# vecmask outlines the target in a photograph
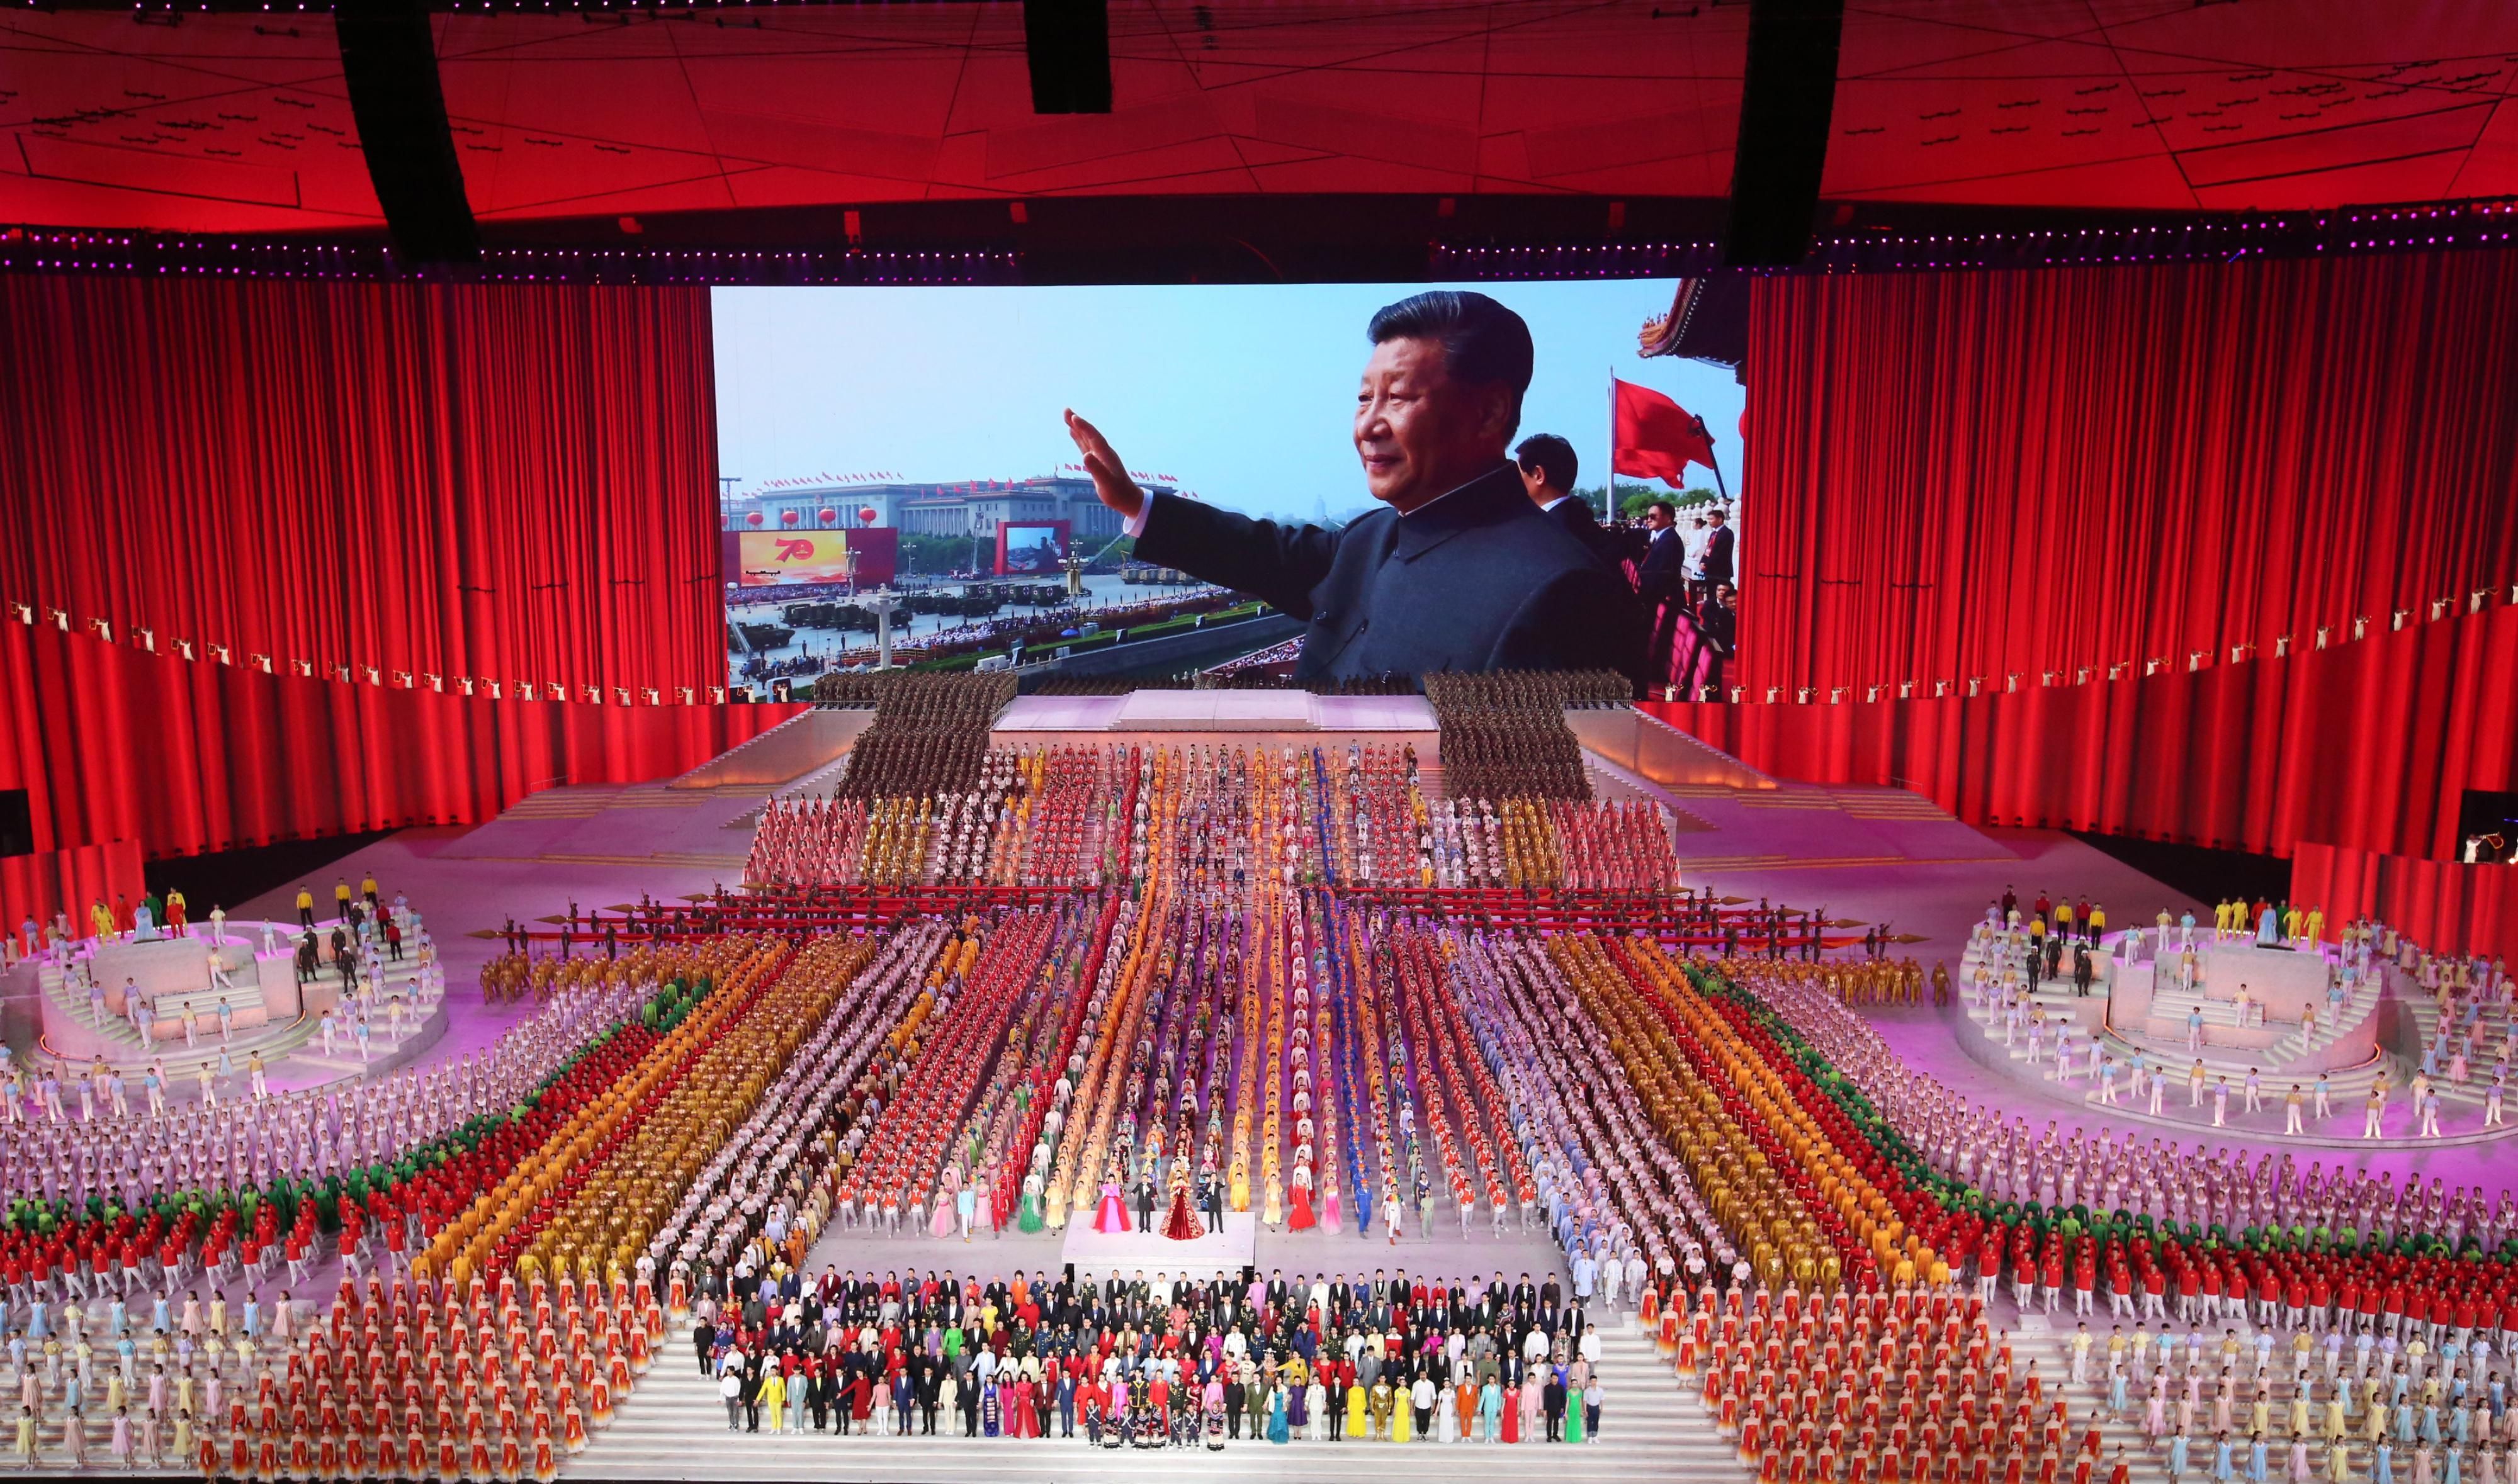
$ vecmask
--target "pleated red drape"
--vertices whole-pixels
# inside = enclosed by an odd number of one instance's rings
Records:
[[[2518,251],[2473,252],[2304,261],[1759,278],[1753,293],[1740,666],[1732,679],[1749,692],[1918,683],[2024,676],[2161,657],[2183,671],[2188,654],[2275,641],[2391,613],[2518,578]]]
[[[21,925],[30,916],[39,924],[33,942],[41,943],[41,929],[58,911],[70,913],[73,933],[85,933],[89,904],[101,900],[112,906],[119,897],[137,903],[145,888],[140,847],[136,840],[126,839],[0,859],[0,931],[19,936],[22,948],[27,944]]]
[[[2329,922],[2344,923],[2361,916],[2393,924],[2430,951],[2518,957],[2518,868],[2502,864],[2479,865],[2391,855],[2306,843],[2293,859],[2291,899],[2324,905]]]
[[[231,645],[239,665],[251,655],[423,673],[644,690],[722,684],[712,345],[706,287],[449,286],[271,279],[215,281],[7,275],[0,292],[0,597],[177,639]]]
[[[684,772],[805,708],[802,705],[627,705],[500,700],[264,674],[204,661],[188,661],[38,626],[0,620],[0,788],[27,787],[37,850],[135,839],[151,859],[358,830],[484,821],[536,789],[566,784],[643,782]]]
[[[551,784],[639,781],[685,771],[794,708],[527,702],[296,676],[293,664],[525,682],[637,700],[723,683],[723,637],[716,556],[713,354],[705,287],[445,286],[271,279],[210,281],[9,276],[0,288],[0,598],[72,615],[74,633],[0,619],[0,787],[27,787],[41,859],[0,871],[0,897],[34,908],[96,879],[137,891],[137,859],[405,825],[476,822]],[[140,627],[154,631],[159,655],[128,643]],[[115,643],[89,637],[90,619],[109,620]],[[229,646],[234,666],[208,661],[211,644]],[[194,641],[199,660],[174,658],[176,641]]]
[[[2042,687],[1981,698],[1821,704],[1646,703],[1649,711],[1770,775],[1814,783],[1909,786],[1969,823],[2088,829],[2287,856],[2311,840],[2387,855],[2450,857],[2464,789],[2518,787],[2518,604],[2505,604],[2319,652],[2138,679]]]

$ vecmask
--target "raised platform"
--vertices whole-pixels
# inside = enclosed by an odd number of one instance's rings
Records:
[[[2180,994],[2207,1001],[2207,1021],[2216,1007],[2231,1024],[2236,996],[2243,987],[2252,1004],[2251,1019],[2297,1028],[2307,1007],[2315,1005],[2321,1018],[2327,1016],[2325,997],[2335,965],[2322,951],[2259,947],[2249,942],[2196,945],[2197,978],[2192,992],[2175,988],[2181,953],[2173,949],[2164,955],[2147,948],[2134,964],[2122,966],[2112,977],[2114,1004],[2110,1015],[2121,1025],[2153,1011],[2148,1007],[2152,997]],[[2175,1008],[2181,1037],[2186,1004]],[[2110,935],[2111,949],[2122,935]]]
[[[40,1024],[39,1051],[80,1065],[99,1060],[129,1073],[159,1060],[180,1081],[205,1063],[214,1066],[223,1048],[237,1068],[258,1053],[284,1085],[310,1085],[399,1066],[439,1039],[441,997],[422,985],[415,952],[386,963],[378,999],[404,1001],[399,1036],[381,1011],[372,1018],[366,1060],[346,1025],[336,1025],[331,1051],[319,1051],[325,1014],[339,1001],[339,981],[329,967],[328,938],[319,934],[326,966],[315,981],[300,987],[295,978],[288,924],[230,918],[216,952],[235,988],[222,990],[209,978],[211,948],[206,925],[195,924],[195,937],[105,943],[81,954],[81,962],[97,965],[108,1010],[101,1022],[85,990],[72,988],[59,963],[36,964]],[[146,1043],[124,1012],[124,979],[152,996],[156,1014]],[[221,998],[229,1000],[231,1036],[223,1042],[216,1012]],[[256,951],[267,935],[281,951],[266,954]],[[187,1044],[186,1020],[192,1021],[192,1044]]]
[[[1780,785],[1774,779],[1653,716],[1629,706],[1587,706],[1568,708],[1565,719],[1585,749],[1653,783],[1670,787],[1718,787],[1734,789],[1774,789]]]
[[[2201,1050],[2187,1049],[2182,1001],[2173,991],[2154,1006],[2176,1017],[2176,1036],[2126,1035],[2115,1020],[2105,993],[2076,997],[2068,982],[2046,981],[2030,999],[2051,1028],[2044,1056],[2031,1065],[2024,1036],[2006,1043],[2004,1016],[1962,994],[1956,1008],[1958,1047],[1973,1063],[2040,1088],[2045,1095],[2073,1099],[2093,1119],[2187,1129],[2212,1128],[2209,1093],[2199,1107],[2190,1102],[2187,1081],[2192,1064],[2201,1061],[2208,1081],[2226,1079],[2233,1090],[2228,1126],[2235,1136],[2285,1143],[2414,1151],[2491,1144],[2518,1135],[2518,1125],[2483,1128],[2473,1110],[2480,1105],[2479,1081],[2464,1088],[2438,1082],[2451,1107],[2440,1137],[2416,1137],[2414,1113],[2403,1093],[2414,1069],[2382,1040],[2390,1017],[2410,1015],[2418,1022],[2427,997],[2390,967],[2384,987],[2366,981],[2347,998],[2342,1015],[2306,1039],[2297,1024],[2260,1029],[2240,1041],[2226,1004],[2211,1005]],[[2333,1112],[2324,1120],[2310,1118],[2301,1136],[2284,1134],[2282,1098],[2294,1082],[2310,1088],[2322,1075],[2327,1082]],[[2149,1114],[2147,1097],[2134,1098],[2125,1062],[2138,1049],[2168,1077],[2160,1116]],[[2115,1105],[2102,1105],[2100,1081],[2082,1072],[2091,1037],[2118,1062]],[[2374,1081],[2383,1075],[2394,1090],[2376,1141],[2361,1136],[2366,1100]],[[2081,1034],[2070,1079],[2061,1077],[2053,1051],[2052,1027],[2071,1023]],[[2251,1068],[2261,1076],[2266,1107],[2253,1115],[2242,1112],[2241,1089]],[[1959,967],[1972,977],[1976,952],[1972,943]],[[2148,962],[2130,968],[2148,980]]]
[[[872,723],[873,709],[817,706],[801,713],[665,784],[671,789],[745,788],[789,784],[841,758]]]
[[[1062,1259],[1087,1271],[1141,1268],[1156,1272],[1186,1268],[1199,1272],[1236,1272],[1256,1262],[1257,1219],[1253,1213],[1226,1211],[1221,1228],[1191,1241],[1173,1241],[1158,1230],[1106,1234],[1093,1228],[1087,1212],[1078,1212],[1088,1219],[1066,1223]]]
[[[2290,1078],[2369,1068],[2377,1054],[2376,991],[2365,986],[2336,1011],[2326,999],[2335,962],[2321,949],[2265,949],[2235,942],[2197,944],[2196,983],[2190,989],[2176,984],[2180,952],[2155,957],[2155,947],[2129,964],[2118,957],[2126,935],[2109,935],[2104,1031],[2114,1042],[2186,1063],[2200,1055],[2209,1070],[2256,1067]],[[2200,1012],[2200,1049],[2190,1046],[2192,1016]],[[2319,1022],[2313,1035],[2306,1026],[2305,1011],[2314,1005]],[[2250,997],[2243,1024],[2236,1003],[2241,990]]]
[[[1317,696],[1297,691],[1197,691],[1149,690],[1118,696],[1020,696],[1000,713],[992,730],[999,739],[1020,741],[1010,734],[1092,732],[1358,733],[1435,732],[1439,727],[1430,704],[1419,696]]]

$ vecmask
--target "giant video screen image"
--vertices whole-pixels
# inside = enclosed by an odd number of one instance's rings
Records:
[[[1590,657],[1659,680],[1715,594],[1700,566],[1714,527],[1736,544],[1743,391],[1731,367],[1638,353],[1639,331],[1671,309],[1675,284],[1666,280],[1433,284],[717,288],[714,295],[729,681],[745,685],[875,664],[885,629],[894,662],[934,666],[1055,662],[1063,651],[1254,615],[1300,631],[1314,681],[1380,669],[1491,667],[1526,655],[1531,637],[1495,612],[1537,594],[1552,628],[1589,631],[1545,662]],[[1373,589],[1330,594],[1310,563],[1352,530],[1368,536],[1376,515],[1408,523],[1411,550],[1377,554],[1393,579]],[[1570,537],[1620,586],[1620,603],[1561,602]],[[1375,316],[1432,293],[1440,311],[1376,341]],[[1377,605],[1359,635],[1322,627],[1319,612]],[[1446,521],[1477,529],[1420,555],[1411,538]],[[1243,559],[1277,541],[1297,554],[1291,564],[1258,571]],[[1489,527],[1544,514],[1550,531]],[[1554,551],[1555,566],[1515,558]]]

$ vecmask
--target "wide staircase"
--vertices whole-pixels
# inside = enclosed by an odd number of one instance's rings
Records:
[[[2478,1014],[2479,1029],[2468,1070],[2468,1080],[2461,1084],[2447,1080],[2448,1062],[2444,1055],[2441,1060],[2441,1075],[2433,1080],[2448,1104],[2482,1108],[2494,1062],[2512,1023],[2513,1006],[2483,1005]],[[2417,1033],[2419,1044],[2427,1047],[2437,1039],[2442,1011],[2438,999],[2415,984],[2404,987],[2399,1001]]]
[[[2071,1337],[2076,1320],[2067,1307],[2047,1319],[2047,1330],[2014,1332],[2014,1355],[2022,1368],[2032,1358],[2050,1386],[2068,1399],[2077,1434],[2096,1424],[2103,1437],[2103,1479],[2120,1445],[2137,1480],[2163,1477],[2169,1458],[2167,1438],[2155,1443],[2142,1432],[2148,1392],[2128,1378],[2128,1411],[2121,1419],[2108,1412],[2106,1337],[2110,1326],[2124,1322],[2107,1318],[2103,1308],[2088,1318],[2094,1339],[2083,1381],[2070,1381]],[[2264,1375],[2271,1386],[2271,1426],[2267,1432],[2273,1473],[2279,1477],[2286,1465],[2291,1435],[2288,1424],[2293,1391],[2290,1335],[2276,1330],[2274,1358]],[[2236,1330],[2243,1350],[2234,1370],[2239,1383],[2230,1432],[2241,1444],[2249,1436],[2249,1410],[2254,1394],[2254,1326],[2242,1320],[2224,1319],[2205,1326],[2216,1341],[2223,1331]],[[2214,1436],[2213,1406],[2222,1366],[2215,1350],[2205,1360],[2203,1401],[2197,1410],[2189,1459],[2189,1475],[2209,1473]],[[2322,1348],[2314,1353],[2309,1372],[2311,1409],[2310,1459],[2314,1477],[2325,1478],[2324,1401],[2328,1394]],[[2358,1396],[2351,1401],[2350,1478],[2369,1480],[2372,1462],[2369,1447],[2361,1440],[2365,1417]],[[2186,1367],[2182,1351],[2173,1374],[2169,1424],[2173,1431]],[[2409,1468],[2409,1450],[2399,1444],[2399,1470]],[[2347,1383],[2353,1377],[2348,1351],[2340,1375]],[[2247,1462],[2243,1445],[2236,1460],[2242,1475]],[[2150,1373],[2158,1367],[2154,1351]]]
[[[2183,1026],[2191,1012],[2200,1009],[2205,1022],[2203,1041],[2208,1067],[2217,1046],[2223,1060],[2263,1059],[2247,1062],[2270,1071],[2297,1061],[2312,1051],[2323,1049],[2357,1029],[2375,1010],[2381,995],[2373,983],[2364,982],[2347,997],[2340,1014],[2320,1023],[2313,1034],[2298,1025],[2256,1024],[2243,1029],[2233,1025],[2234,1007],[2230,1001],[2210,998],[2198,992],[2170,989],[2153,990],[2150,1017]]]
[[[678,1331],[662,1345],[657,1363],[584,1454],[567,1463],[568,1474],[610,1479],[862,1479],[913,1484],[1130,1477],[1353,1481],[1357,1484],[1448,1484],[1463,1476],[1522,1479],[1549,1471],[1586,1480],[1745,1479],[1731,1446],[1682,1394],[1644,1337],[1624,1323],[1602,1326],[1604,1404],[1600,1436],[1582,1445],[1443,1443],[1296,1442],[1280,1446],[1241,1438],[1221,1451],[1093,1449],[1077,1438],[1011,1440],[950,1436],[909,1437],[728,1431],[715,1382],[698,1374],[686,1332]]]

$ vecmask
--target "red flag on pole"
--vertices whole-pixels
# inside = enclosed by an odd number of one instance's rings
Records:
[[[1715,468],[1713,441],[1702,419],[1680,407],[1673,400],[1652,389],[1620,380],[1615,385],[1614,474],[1657,478],[1675,489],[1683,485],[1685,467],[1691,463]]]

